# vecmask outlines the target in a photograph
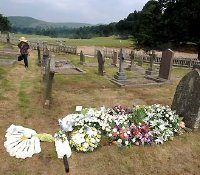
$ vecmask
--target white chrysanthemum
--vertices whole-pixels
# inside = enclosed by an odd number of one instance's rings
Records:
[[[41,152],[40,142],[38,138],[34,135],[38,134],[33,130],[28,128],[25,128],[21,126],[11,125],[7,130],[5,136],[7,140],[4,142],[4,146],[5,146],[7,152],[9,152],[10,156],[14,156],[17,158],[22,158],[24,159],[28,157],[32,157],[33,154]]]
[[[64,155],[67,155],[68,159],[70,157],[72,153],[71,150],[71,146],[70,148],[69,143],[67,139],[66,138],[63,142],[61,139],[55,139],[55,145],[58,158],[63,158]]]
[[[84,142],[85,142],[84,135],[84,134],[76,133],[73,137],[72,135],[72,140],[74,140],[74,142],[78,143],[76,144],[80,144]]]
[[[79,121],[83,118],[84,118],[84,115],[80,114],[72,114],[68,115],[62,119],[59,119],[59,124],[64,131],[72,131],[73,129],[73,127],[76,121],[78,122]]]

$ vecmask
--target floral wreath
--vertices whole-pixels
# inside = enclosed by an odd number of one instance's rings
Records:
[[[9,154],[11,156],[24,159],[32,156],[41,152],[40,141],[54,142],[58,158],[64,159],[65,170],[68,174],[69,170],[68,158],[72,155],[72,149],[81,152],[93,152],[100,144],[102,134],[107,137],[110,144],[114,144],[121,147],[134,145],[159,144],[163,144],[165,141],[172,140],[175,134],[182,134],[186,125],[179,116],[167,106],[163,106],[159,104],[155,104],[150,106],[137,106],[132,109],[119,105],[112,108],[108,108],[102,107],[98,109],[94,108],[83,108],[79,106],[76,107],[77,114],[70,114],[61,119],[58,120],[61,129],[53,135],[45,133],[37,134],[35,130],[12,124],[6,131],[6,140],[4,143],[6,150]]]

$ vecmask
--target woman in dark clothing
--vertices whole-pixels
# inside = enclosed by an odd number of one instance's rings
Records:
[[[24,60],[25,69],[26,68],[28,68],[28,53],[29,55],[28,51],[29,47],[28,40],[24,37],[22,37],[18,40],[20,41],[18,45],[19,49],[19,51]]]

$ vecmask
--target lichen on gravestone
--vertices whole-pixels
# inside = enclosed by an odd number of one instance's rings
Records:
[[[172,108],[174,111],[175,109],[177,114],[183,117],[183,121],[185,122],[186,126],[190,128],[195,129],[199,128],[200,118],[200,70],[198,69],[194,69],[183,77],[179,83],[176,89],[176,90],[172,104]]]

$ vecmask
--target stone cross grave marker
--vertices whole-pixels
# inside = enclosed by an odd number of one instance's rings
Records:
[[[85,55],[84,55],[82,50],[81,49],[80,56],[80,63],[82,66],[85,62]]]
[[[170,49],[168,49],[162,52],[162,56],[160,65],[159,74],[159,78],[166,79],[166,80],[170,80],[171,75],[171,71],[173,64],[174,52]]]
[[[156,57],[155,52],[156,51],[152,50],[149,55],[150,57],[150,62],[149,67],[145,72],[146,75],[152,75],[156,73],[154,69],[153,68],[153,64]]]
[[[119,58],[119,71],[114,75],[114,79],[116,79],[118,81],[126,81],[127,79],[127,78],[124,72],[124,57],[122,51],[122,49],[120,49]]]
[[[105,60],[100,51],[99,49],[97,52],[98,66],[98,73],[103,76],[104,74],[104,66]]]
[[[185,122],[186,126],[187,127],[195,129],[199,127],[200,117],[200,69],[194,69],[183,77],[179,83],[176,89],[176,90],[172,104],[172,110],[176,110],[177,114],[185,118],[182,120]]]

